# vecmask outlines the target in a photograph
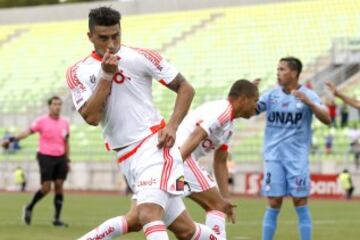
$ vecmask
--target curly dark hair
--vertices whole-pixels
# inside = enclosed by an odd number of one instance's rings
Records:
[[[121,19],[121,15],[117,10],[110,8],[112,7],[108,7],[102,6],[104,7],[99,7],[91,10],[89,14],[89,18],[88,23],[90,32],[91,30],[92,32],[95,26],[95,25],[106,26],[112,26],[116,24],[119,24]]]

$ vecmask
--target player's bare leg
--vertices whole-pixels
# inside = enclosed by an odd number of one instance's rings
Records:
[[[162,220],[164,214],[164,210],[160,205],[152,203],[142,203],[137,206],[138,210],[138,217],[139,221],[143,228],[144,233],[146,237],[146,239],[151,240],[161,239],[168,240],[168,236],[166,232],[166,228],[164,223]]]
[[[201,240],[217,240],[224,239],[219,237],[216,233],[206,226],[198,223],[194,223],[191,217],[187,211],[183,211],[176,219],[175,221],[168,226],[169,231],[170,230],[176,235],[177,239],[184,240],[192,240],[196,239]]]
[[[215,187],[210,189],[203,192],[193,192],[188,196],[197,203],[207,212],[206,221],[206,225],[223,238],[226,238],[225,218],[226,214],[230,220],[235,224],[235,215],[234,206],[227,200],[223,198],[217,188]]]

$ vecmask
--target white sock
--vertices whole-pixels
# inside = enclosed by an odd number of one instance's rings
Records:
[[[210,228],[217,234],[221,237],[221,238],[226,239],[226,235],[225,222],[226,214],[220,211],[214,210],[212,211],[207,212],[206,220],[205,224]]]
[[[143,230],[147,240],[169,240],[168,233],[167,235],[166,228],[163,221],[153,221],[143,226]]]
[[[126,219],[122,216],[117,216],[119,217],[112,218],[107,220],[94,229],[87,233],[83,236],[78,239],[79,240],[109,240],[115,237],[126,234],[128,232],[128,228]]]
[[[196,225],[196,231],[194,235],[191,239],[192,240],[220,240],[223,239],[219,236],[207,226],[204,225],[199,223],[195,223]]]

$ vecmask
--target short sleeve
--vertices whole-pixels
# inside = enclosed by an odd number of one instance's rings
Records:
[[[203,116],[201,121],[198,122],[197,125],[204,129],[207,133],[209,135],[214,132],[215,132],[225,124],[229,121],[231,121],[232,115],[232,108],[230,104],[225,108],[219,109],[213,109],[208,112],[207,116]]]
[[[311,91],[310,93],[310,97],[309,95],[311,101],[318,105],[323,105],[320,98],[315,92]]]
[[[148,74],[155,79],[161,83],[165,85],[167,85],[175,79],[175,77],[179,74],[178,70],[174,67],[165,59],[158,53],[154,51],[146,49],[137,49],[137,50],[140,54],[144,56],[144,63],[146,67],[147,71]]]
[[[39,118],[35,120],[31,123],[30,130],[33,132],[41,132],[42,126],[41,122],[41,118]]]
[[[266,93],[262,95],[257,103],[257,108],[256,110],[257,114],[258,114],[267,110],[268,106],[269,92]]]
[[[85,83],[85,79],[80,79],[83,78],[79,73],[79,67],[78,65],[74,65],[68,68],[66,76],[67,84],[70,89],[74,105],[77,111],[78,110],[79,110],[90,97],[92,93],[92,91]]]

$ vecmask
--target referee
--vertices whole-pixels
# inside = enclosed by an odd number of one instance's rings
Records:
[[[60,220],[60,216],[63,203],[63,184],[69,169],[69,147],[68,143],[69,135],[69,122],[60,116],[62,101],[58,96],[53,96],[48,101],[49,113],[39,117],[32,123],[30,128],[2,143],[3,148],[7,148],[12,141],[19,141],[34,133],[39,133],[39,143],[37,155],[37,159],[39,164],[41,179],[41,187],[34,195],[30,203],[23,207],[23,220],[28,226],[31,222],[33,209],[37,202],[50,192],[51,188],[51,183],[54,182],[55,190],[54,204],[55,212],[53,224],[54,226],[67,227],[68,225]]]

